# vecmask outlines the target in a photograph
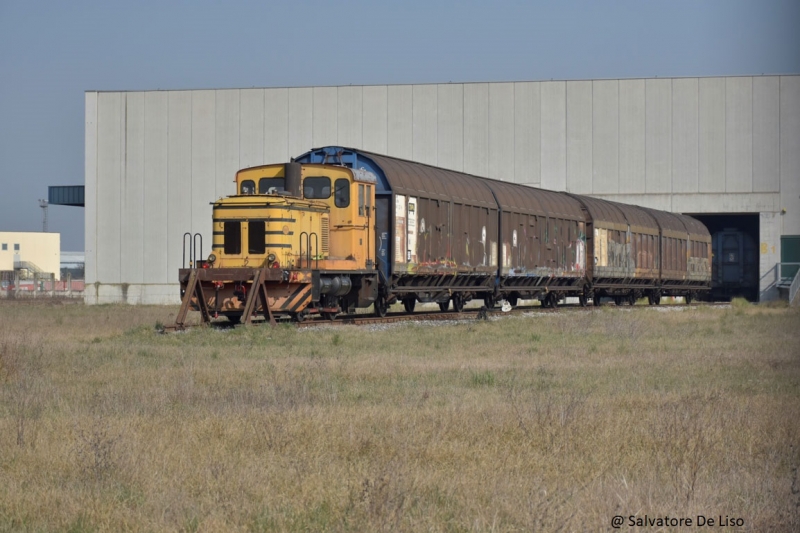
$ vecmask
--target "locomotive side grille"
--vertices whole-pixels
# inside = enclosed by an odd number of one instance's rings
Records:
[[[327,256],[329,252],[329,217],[322,217],[321,222],[321,251],[324,256]]]

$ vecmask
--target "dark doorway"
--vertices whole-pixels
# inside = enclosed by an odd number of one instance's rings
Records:
[[[733,297],[741,296],[751,301],[758,301],[759,289],[759,213],[707,214],[688,214],[704,223],[712,236],[712,298],[718,300],[728,300]]]

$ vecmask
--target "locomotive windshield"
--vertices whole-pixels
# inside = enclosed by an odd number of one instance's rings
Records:
[[[346,179],[337,179],[335,182],[335,192],[334,194],[336,207],[341,208],[345,208],[349,206],[350,202],[350,182]]]
[[[306,199],[328,199],[331,195],[331,183],[330,178],[323,176],[318,177],[308,177],[303,182],[303,194]]]
[[[252,180],[245,180],[241,182],[240,194],[247,195],[255,193],[255,182]]]
[[[285,178],[281,177],[275,177],[271,178],[261,178],[258,183],[258,194],[270,194],[274,193],[279,190],[285,190]]]

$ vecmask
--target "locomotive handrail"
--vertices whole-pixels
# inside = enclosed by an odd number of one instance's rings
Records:
[[[198,232],[194,234],[193,240],[195,257],[194,255],[194,266],[197,267],[199,261],[202,261],[204,257],[203,254],[203,241],[202,234]],[[197,256],[198,248],[197,243],[199,237],[199,260]]]
[[[314,238],[314,250],[319,251],[319,240],[316,232],[309,233],[304,231],[300,233],[299,240],[299,251],[300,267],[303,268],[303,245],[304,237],[305,235],[306,264],[306,268],[311,268],[312,256],[311,239],[312,235]],[[313,259],[317,268],[319,259],[318,255],[314,254]]]
[[[202,237],[201,233],[196,233],[192,236],[191,232],[185,232],[183,236],[183,245],[182,268],[186,268],[187,244],[187,236],[188,239],[189,268],[197,267],[198,259],[197,253],[198,249],[197,243],[199,238],[199,256],[201,261],[203,256],[202,250],[203,246]]]

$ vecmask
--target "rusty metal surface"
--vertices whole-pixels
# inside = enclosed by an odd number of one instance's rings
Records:
[[[609,201],[608,203],[613,204],[624,216],[631,227],[632,231],[643,233],[654,234],[658,234],[658,226],[650,210],[638,206]]]
[[[711,236],[706,226],[696,219],[690,216],[677,213],[673,213],[673,215],[682,221],[688,232],[691,238],[705,242],[711,242]]]
[[[565,194],[512,183],[485,179],[485,183],[494,193],[501,208],[505,211],[537,215],[573,220],[583,220],[583,215],[580,204],[576,199]]]
[[[687,233],[686,228],[681,219],[671,213],[644,207],[639,207],[639,209],[643,210],[652,216],[656,221],[664,233],[680,233],[685,235]]]
[[[262,269],[256,268],[229,267],[231,268],[205,268],[197,269],[198,277],[199,281],[250,281]],[[281,269],[267,269],[268,273],[265,279],[271,281],[281,281],[283,276]],[[179,281],[185,284],[194,269],[179,269]]]
[[[496,208],[496,203],[490,191],[481,178],[424,164],[404,160],[367,152],[362,152],[370,157],[383,171],[392,189],[396,193],[411,196],[419,196],[427,198],[457,202],[461,204],[492,208]]]
[[[612,202],[586,196],[569,195],[584,205],[592,219],[595,228],[600,227],[613,228],[622,230],[623,229],[627,230],[628,222],[624,214],[617,205]]]

